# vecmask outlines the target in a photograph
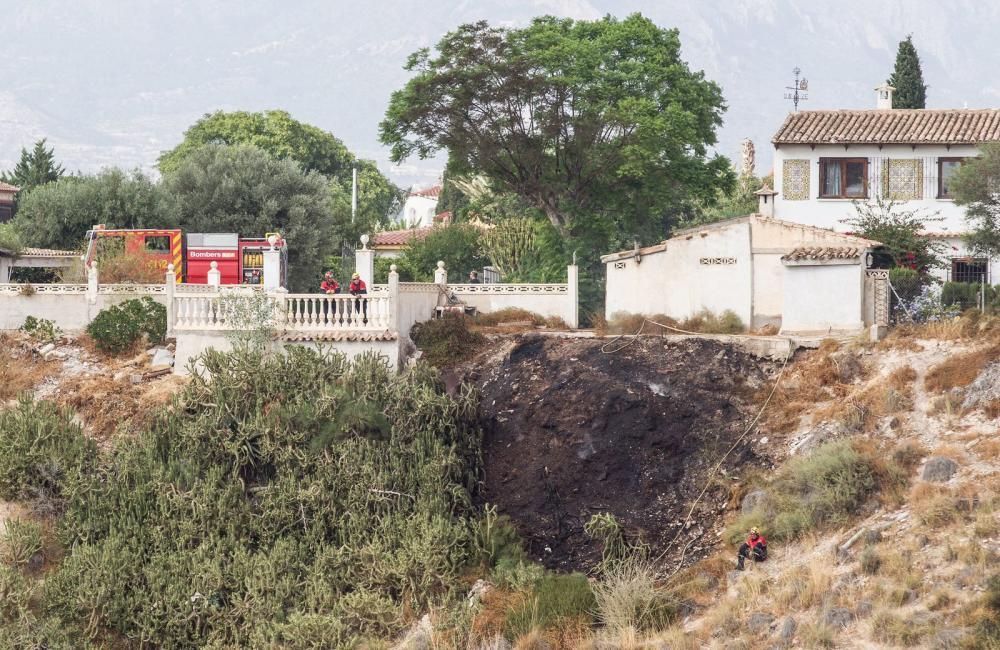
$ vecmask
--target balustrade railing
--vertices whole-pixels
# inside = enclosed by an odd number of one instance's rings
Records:
[[[289,294],[285,298],[285,327],[290,330],[332,331],[355,330],[381,330],[390,329],[392,322],[392,302],[389,295],[362,296],[358,297],[345,295]]]

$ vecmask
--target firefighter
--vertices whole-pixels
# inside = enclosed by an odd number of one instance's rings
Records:
[[[367,324],[367,300],[359,297],[367,294],[366,284],[361,278],[359,273],[355,272],[349,285],[348,290],[351,295],[356,297],[355,306],[355,313],[362,312],[363,316],[363,322]]]
[[[328,271],[324,274],[324,278],[321,284],[320,288],[323,293],[327,295],[339,293],[340,286],[336,280],[332,271]]]
[[[738,553],[737,570],[744,570],[744,565],[745,559],[749,558],[757,562],[766,560],[767,556],[767,544],[766,540],[759,532],[758,528],[752,527],[746,540],[740,547]]]

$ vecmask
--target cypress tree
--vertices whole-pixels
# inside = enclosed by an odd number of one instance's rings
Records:
[[[43,138],[35,143],[32,152],[22,148],[20,158],[12,172],[3,174],[2,179],[6,182],[20,187],[23,193],[30,189],[60,179],[64,174],[64,168],[55,162],[53,149],[44,147],[47,140]]]
[[[926,91],[927,87],[924,83],[919,57],[913,43],[912,44],[912,33],[899,43],[894,70],[887,82],[896,89],[893,98],[893,108],[910,109],[922,109],[926,107]]]

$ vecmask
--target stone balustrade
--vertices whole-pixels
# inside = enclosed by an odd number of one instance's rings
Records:
[[[390,295],[385,294],[356,297],[347,295],[288,294],[284,299],[284,325],[287,330],[304,331],[385,330],[392,328],[392,301]]]

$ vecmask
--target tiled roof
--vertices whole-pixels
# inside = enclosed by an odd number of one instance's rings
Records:
[[[439,213],[434,216],[433,220],[438,223],[442,223],[446,224],[451,222],[452,218],[452,211],[444,211]]]
[[[375,234],[372,239],[372,247],[403,246],[407,244],[412,240],[421,238],[430,232],[430,228],[413,228],[411,229],[379,232]]]
[[[842,259],[843,260],[850,260],[859,259],[863,250],[855,247],[799,247],[786,254],[780,258],[784,261],[797,261],[814,260],[818,261]]]
[[[417,196],[429,198],[438,198],[442,190],[442,185],[436,185],[432,187],[413,191],[408,194],[411,196]]]
[[[80,256],[81,254],[76,251],[52,249],[32,248],[24,248],[18,253],[17,257],[61,257],[63,258]],[[12,252],[4,250],[3,253],[10,255]]]
[[[5,182],[0,181],[0,192],[11,192],[15,193],[21,189],[20,188]]]
[[[397,339],[397,333],[387,330],[382,331],[348,331],[288,332],[280,336],[280,340],[287,342],[301,342],[314,341],[337,342],[348,341],[369,342],[392,341]]]
[[[771,141],[776,145],[787,144],[973,144],[1000,140],[1000,109],[949,109],[945,110],[921,109],[883,109],[879,110],[850,110],[804,111],[790,113]]]

